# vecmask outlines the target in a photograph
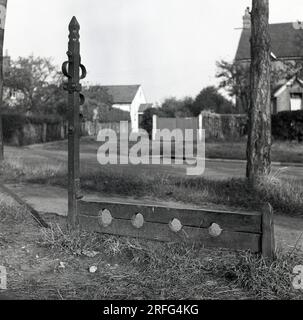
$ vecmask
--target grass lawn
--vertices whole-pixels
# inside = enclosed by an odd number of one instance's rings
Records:
[[[241,142],[210,142],[206,143],[206,157],[213,159],[227,159],[246,160],[246,140]],[[303,143],[293,142],[274,142],[272,146],[272,161],[276,162],[297,163],[303,163]]]
[[[237,299],[303,299],[303,293],[292,289],[293,267],[302,263],[302,257],[294,250],[286,254],[278,253],[278,259],[272,264],[246,252],[231,252],[224,250],[210,250],[177,244],[167,244],[101,235],[96,233],[88,233],[79,230],[71,231],[65,225],[65,219],[53,216],[45,216],[51,229],[41,229],[24,208],[18,206],[1,193],[0,214],[0,265],[6,266],[8,275],[8,290],[0,294],[13,299],[55,299],[59,300],[78,299],[182,299]],[[98,270],[94,273],[88,272],[91,266],[96,266]]]

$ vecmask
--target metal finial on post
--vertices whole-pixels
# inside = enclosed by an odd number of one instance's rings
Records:
[[[80,37],[79,30],[80,32],[80,25],[77,20],[75,16],[71,19],[71,20],[69,24],[69,30],[70,34],[69,35],[69,39],[73,41],[79,41]]]
[[[80,30],[80,26],[79,22],[78,22],[76,17],[74,15],[70,22],[69,26],[69,30],[72,30],[70,29],[75,27],[79,29],[77,30]]]
[[[76,18],[74,16],[69,25],[69,39],[67,55],[68,57],[68,61],[64,62],[62,66],[62,73],[68,78],[68,82],[64,84],[64,90],[68,91],[68,221],[74,228],[78,222],[78,206],[77,202],[80,197],[80,180],[79,165],[80,159],[79,152],[80,124],[80,105],[84,103],[84,96],[80,93],[82,89],[80,82],[80,80],[86,77],[86,68],[81,64],[79,34],[80,26]]]

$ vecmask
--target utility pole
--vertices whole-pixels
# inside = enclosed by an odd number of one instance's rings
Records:
[[[1,162],[4,158],[4,148],[3,135],[2,120],[1,111],[2,113],[3,99],[3,53],[4,35],[6,16],[7,0],[0,0],[0,160]]]
[[[250,99],[248,127],[247,162],[247,177],[254,186],[258,180],[270,172],[271,168],[271,103],[270,74],[271,69],[269,23],[269,0],[252,0],[251,24],[251,44]]]

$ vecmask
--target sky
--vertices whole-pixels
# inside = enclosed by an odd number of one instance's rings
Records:
[[[72,16],[76,16],[81,26],[81,49],[82,63],[88,68],[87,83],[92,84],[110,85],[115,84],[141,84],[148,102],[161,102],[164,98],[174,96],[181,98],[185,96],[195,97],[205,86],[217,84],[216,73],[216,61],[223,59],[232,61],[235,55],[241,31],[243,14],[246,7],[251,5],[251,0],[233,0],[227,1],[201,0],[34,0],[8,0],[4,47],[12,58],[33,54],[37,56],[52,57],[55,64],[59,66],[66,60],[68,33],[68,24]],[[303,0],[270,0],[270,23],[303,20]]]

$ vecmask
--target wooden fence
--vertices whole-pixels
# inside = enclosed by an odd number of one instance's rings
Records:
[[[79,201],[79,222],[81,226],[87,230],[101,232],[107,234],[139,238],[169,242],[178,242],[183,241],[189,243],[196,243],[202,246],[226,248],[234,250],[249,250],[254,253],[262,253],[264,257],[273,259],[275,250],[274,243],[273,212],[271,206],[264,207],[263,212],[246,213],[195,209],[173,208],[168,207],[137,204],[118,203],[87,200],[85,198]]]
[[[173,130],[177,129],[181,130],[182,134],[185,139],[185,130],[189,129],[193,130],[193,137],[194,141],[196,141],[198,137],[199,122],[199,118],[165,118],[154,116],[153,119],[154,125],[153,123],[154,129],[155,130],[162,130],[167,129],[172,132]]]
[[[227,114],[217,114],[203,111],[197,118],[162,118],[155,115],[153,117],[153,139],[156,140],[156,130],[160,130],[167,129],[171,131],[175,129],[181,129],[183,136],[186,129],[190,129],[193,130],[193,134],[195,141],[201,134],[200,129],[205,129],[205,139],[208,140],[235,141],[243,139],[246,135],[247,119],[247,115]]]

